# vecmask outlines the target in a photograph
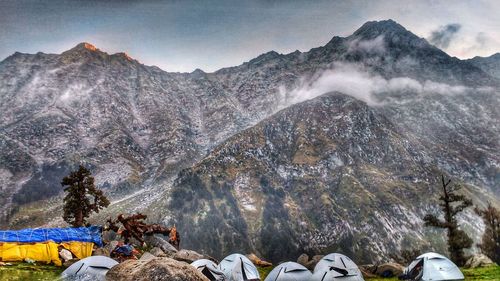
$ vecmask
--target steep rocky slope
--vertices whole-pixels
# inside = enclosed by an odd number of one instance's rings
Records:
[[[3,207],[9,207],[12,197],[15,204],[23,204],[53,196],[60,192],[59,180],[77,163],[84,162],[91,166],[100,185],[122,193],[139,188],[172,175],[182,167],[201,157],[210,146],[235,132],[248,122],[238,103],[225,90],[202,73],[183,74],[167,73],[157,68],[145,66],[123,54],[108,55],[86,42],[60,55],[35,54],[31,55],[16,53],[0,64],[0,147],[0,170],[3,176],[2,191],[5,195]]]
[[[373,261],[398,251],[402,245],[421,244],[426,238],[421,218],[437,203],[430,196],[440,190],[435,176],[444,172],[437,167],[435,158],[413,136],[404,134],[384,116],[378,113],[363,102],[339,93],[329,93],[286,109],[231,138],[194,166],[181,172],[173,189],[168,209],[173,210],[170,221],[185,229],[185,245],[220,256],[234,249],[245,252],[256,251],[274,261],[289,259],[297,256],[304,251],[319,253],[335,250],[348,253],[358,260]],[[476,193],[481,201],[489,195]]]

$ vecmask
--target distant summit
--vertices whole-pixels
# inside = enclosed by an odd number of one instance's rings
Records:
[[[69,50],[70,51],[79,51],[83,50],[94,51],[100,51],[96,46],[90,43],[86,42],[83,42],[76,45],[76,46]]]
[[[367,22],[354,32],[352,36],[362,36],[367,38],[371,37],[374,38],[380,35],[385,34],[393,34],[400,33],[398,34],[408,33],[412,34],[412,33],[396,22],[390,19],[389,20],[375,21],[371,21]]]

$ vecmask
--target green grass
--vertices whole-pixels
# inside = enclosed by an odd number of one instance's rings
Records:
[[[500,266],[492,266],[488,267],[473,269],[462,269],[462,271],[466,277],[466,280],[493,280],[500,281]]]
[[[259,272],[259,274],[261,278],[261,280],[264,280],[267,276],[272,270],[275,267],[271,266],[269,267],[257,267]]]
[[[487,280],[496,281],[500,281],[500,266],[492,266],[488,267],[472,269],[461,269],[465,277],[465,281]],[[394,281],[398,280],[398,278],[366,278],[365,281]]]
[[[59,277],[64,268],[50,265],[36,264],[36,265],[24,263],[15,263],[10,266],[0,266],[0,280],[5,281],[47,281],[58,280]],[[461,269],[465,276],[467,281],[481,281],[485,280],[500,281],[500,266],[490,266],[490,267],[471,269]],[[261,279],[264,280],[265,278],[274,267],[258,267]],[[394,281],[399,280],[396,278],[367,278],[366,281]]]
[[[7,266],[0,266],[0,280],[5,281],[49,281],[58,280],[64,268],[51,265],[37,264],[17,263],[13,263],[13,265]]]

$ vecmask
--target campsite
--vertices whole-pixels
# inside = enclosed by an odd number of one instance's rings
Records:
[[[500,281],[500,0],[148,0],[0,0],[0,281],[436,281]]]
[[[86,227],[48,228],[0,231],[0,280],[44,280],[117,281],[121,280],[140,281],[154,280],[225,281],[333,281],[396,280],[422,281],[441,280],[498,280],[500,267],[484,255],[474,255],[468,258],[464,268],[460,268],[445,256],[430,252],[415,257],[409,264],[403,265],[394,262],[381,264],[359,265],[347,256],[339,253],[333,253],[323,256],[315,256],[311,259],[304,254],[297,258],[297,262],[291,261],[273,264],[261,259],[254,254],[246,255],[236,253],[226,256],[219,262],[213,257],[180,247],[181,236],[175,229],[146,224],[142,221],[146,216],[139,214],[129,216],[119,215],[120,220],[125,228],[118,227],[111,219],[107,222],[115,227],[90,226]],[[112,237],[117,240],[106,240]]]
[[[12,266],[0,266],[0,280],[13,281],[48,281],[57,280],[64,269],[53,265],[42,265],[44,264],[35,265],[24,263],[18,263]],[[466,280],[474,281],[499,280],[500,272],[500,266],[489,266],[491,267],[486,267],[471,269],[461,269],[464,274]],[[266,278],[269,273],[274,267],[259,267],[259,272],[262,279]],[[395,281],[399,279],[396,277],[387,278],[377,277],[370,278],[365,278],[366,281]]]

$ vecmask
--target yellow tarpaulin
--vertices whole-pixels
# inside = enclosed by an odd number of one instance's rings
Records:
[[[0,243],[0,261],[22,261],[29,259],[40,262],[51,263],[51,262],[58,266],[62,266],[62,262],[59,256],[59,245],[67,249],[73,253],[73,255],[80,259],[90,256],[92,253],[93,243],[87,242],[68,242],[59,244],[48,241],[50,242],[28,244],[26,243]]]
[[[68,250],[73,253],[73,255],[77,257],[78,259],[82,259],[88,257],[92,255],[93,245],[95,244],[88,242],[66,242],[59,245],[61,245]]]

